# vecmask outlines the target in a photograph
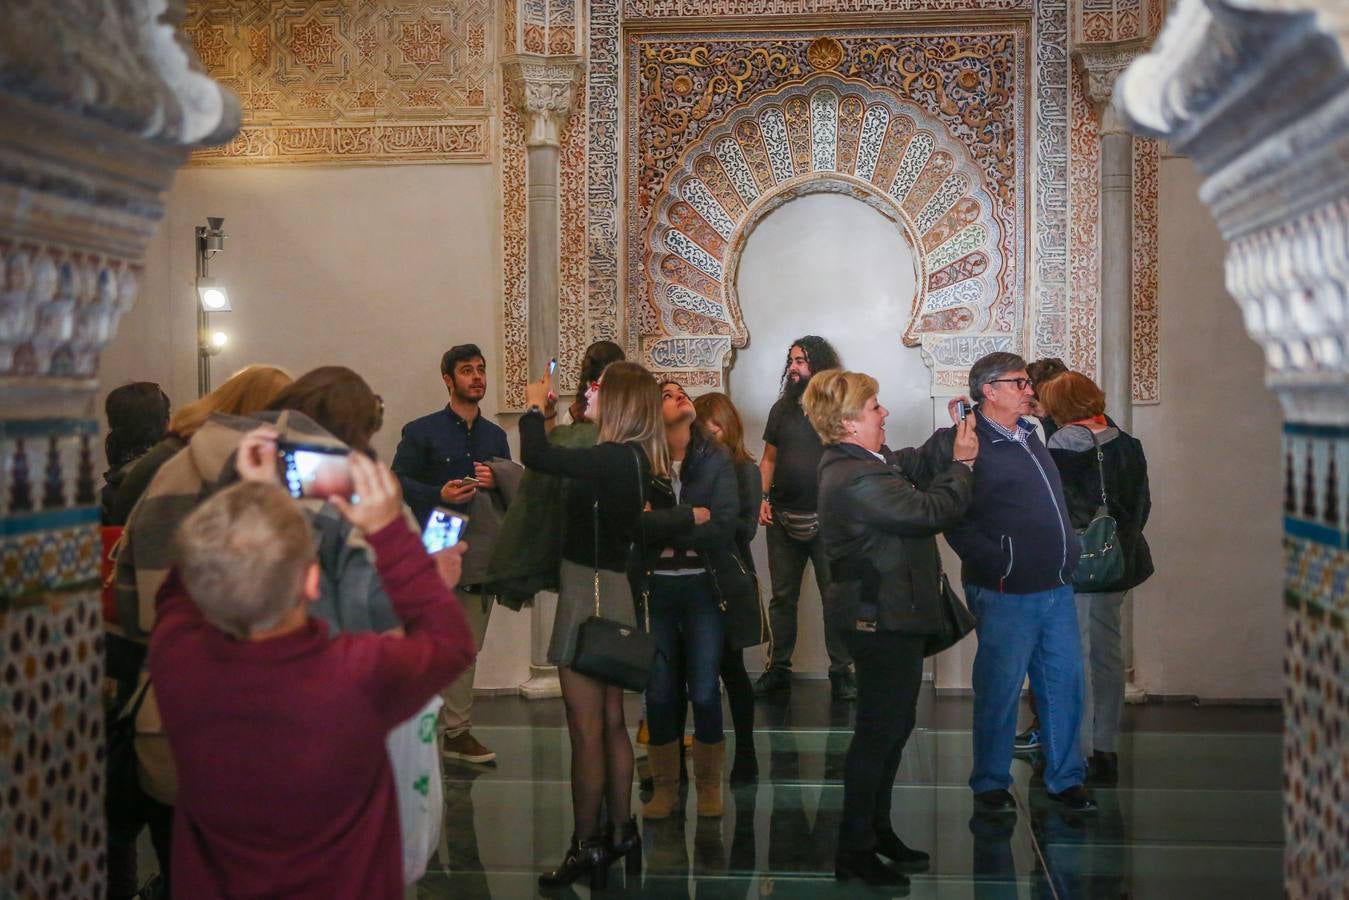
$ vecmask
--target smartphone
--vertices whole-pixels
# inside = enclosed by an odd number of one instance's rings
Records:
[[[422,535],[423,544],[428,553],[433,554],[456,544],[460,539],[467,521],[466,516],[441,507],[436,507],[432,511]]]
[[[335,495],[353,499],[354,491],[352,483],[348,449],[282,441],[277,444],[284,483],[293,497],[326,499]]]
[[[956,401],[956,413],[957,421],[963,421],[969,414],[972,410],[972,408],[965,400],[961,399]]]
[[[557,369],[557,360],[555,357],[550,359],[549,364],[548,370],[548,374],[550,378],[554,377]]]
[[[460,485],[467,484],[472,485],[476,487],[480,485],[479,480],[474,476],[470,475],[459,479]]]

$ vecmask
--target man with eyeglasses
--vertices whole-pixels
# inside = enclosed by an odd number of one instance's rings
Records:
[[[460,344],[449,349],[441,358],[441,376],[449,395],[448,403],[441,409],[406,424],[391,466],[402,486],[405,499],[423,528],[434,507],[444,506],[470,515],[464,538],[476,560],[484,561],[490,557],[492,539],[480,494],[492,500],[490,492],[501,502],[492,504],[504,510],[505,501],[498,489],[495,461],[511,460],[506,432],[479,412],[487,387],[487,368],[482,352],[476,344]],[[440,750],[444,757],[479,764],[494,762],[496,756],[470,733],[475,668],[471,666],[442,693]],[[483,563],[464,559],[465,578],[456,591],[472,629],[477,651],[481,650],[493,603],[472,576],[483,568]]]
[[[1041,717],[1040,739],[1045,761],[1044,782],[1051,798],[1080,813],[1096,808],[1084,787],[1085,767],[1077,738],[1083,703],[1083,671],[1072,576],[1081,548],[1071,524],[1057,467],[1027,417],[1035,394],[1022,357],[1000,351],[980,358],[970,369],[969,382],[979,444],[972,504],[963,520],[945,533],[962,562],[962,580],[968,605],[977,618],[978,646],[972,676],[974,696],[974,763],[970,781],[978,809],[992,813],[1015,813],[1010,770],[1022,684],[1029,673]],[[921,486],[951,458],[955,428],[939,430],[922,449],[919,458],[902,466]]]

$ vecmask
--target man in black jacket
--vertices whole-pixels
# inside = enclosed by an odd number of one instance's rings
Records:
[[[817,501],[818,467],[824,446],[802,410],[801,399],[813,374],[841,366],[833,347],[820,336],[809,335],[796,340],[788,350],[781,395],[771,408],[763,437],[765,444],[760,466],[762,486],[761,525],[765,525],[772,596],[768,607],[772,638],[769,668],[756,682],[755,693],[762,696],[790,689],[792,658],[796,642],[798,605],[802,579],[808,562],[812,565],[822,601],[826,601],[830,580],[828,561],[818,534]],[[840,632],[825,615],[824,628],[833,698],[852,701],[858,695],[851,656]]]
[[[962,520],[944,533],[962,562],[962,579],[969,608],[978,618],[978,647],[972,677],[974,696],[974,764],[969,783],[982,810],[1013,813],[1010,768],[1021,687],[1028,673],[1041,714],[1041,743],[1045,759],[1044,781],[1052,798],[1080,812],[1096,808],[1084,788],[1085,768],[1077,738],[1083,705],[1083,673],[1072,577],[1081,550],[1071,524],[1057,467],[1027,419],[1034,392],[1023,358],[1011,353],[992,353],[978,360],[970,370],[970,390],[978,405],[973,413],[980,445],[972,505]],[[955,428],[938,431],[924,448],[920,467],[910,473],[922,483],[949,457]]]

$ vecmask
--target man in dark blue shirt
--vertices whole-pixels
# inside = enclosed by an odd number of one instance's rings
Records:
[[[441,375],[450,395],[447,407],[406,424],[391,467],[401,483],[406,500],[423,527],[435,507],[439,504],[465,513],[479,490],[495,490],[496,484],[492,469],[486,463],[494,459],[511,459],[505,430],[481,416],[479,405],[487,390],[486,361],[480,349],[472,343],[454,346],[441,357]],[[479,764],[492,762],[496,756],[470,734],[474,670],[473,666],[443,692],[441,752],[446,757]],[[474,633],[476,650],[481,650],[493,603],[482,595],[482,584],[461,584],[456,590]],[[473,525],[471,519],[464,540],[474,542]]]

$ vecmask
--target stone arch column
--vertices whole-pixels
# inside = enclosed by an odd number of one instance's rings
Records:
[[[1227,240],[1226,286],[1243,311],[1247,330],[1266,353],[1266,385],[1276,392],[1284,409],[1285,491],[1285,772],[1286,888],[1291,897],[1344,897],[1349,891],[1349,658],[1349,328],[1345,302],[1349,294],[1349,6],[1297,0],[1180,0],[1153,50],[1130,67],[1116,86],[1114,106],[1137,133],[1166,139],[1177,152],[1190,156],[1205,177],[1200,193]]]
[[[104,894],[102,627],[99,562],[101,553],[96,479],[104,464],[95,397],[100,353],[137,297],[144,251],[162,215],[162,194],[192,147],[225,142],[239,127],[238,103],[205,75],[176,31],[185,10],[182,1],[131,0],[98,6],[99,20],[78,0],[12,0],[0,40],[0,411],[0,754],[9,789],[0,794],[0,896],[93,897]]]

